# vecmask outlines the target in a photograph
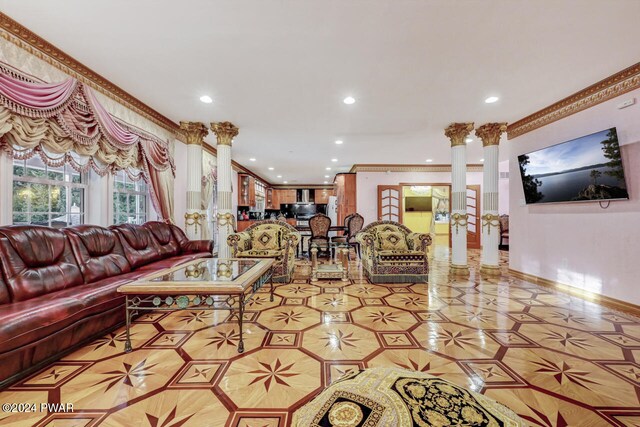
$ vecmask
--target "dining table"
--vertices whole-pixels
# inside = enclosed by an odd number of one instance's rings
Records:
[[[297,253],[302,255],[304,252],[304,243],[305,237],[311,238],[311,230],[310,226],[306,225],[295,225],[296,230],[301,233],[301,237]],[[329,232],[335,231],[339,232],[340,231],[346,231],[347,227],[343,225],[331,225],[329,228]]]

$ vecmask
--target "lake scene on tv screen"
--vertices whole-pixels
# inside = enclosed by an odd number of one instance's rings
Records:
[[[525,197],[527,204],[539,203],[620,199],[628,198],[616,129],[612,128],[530,153],[518,156]]]

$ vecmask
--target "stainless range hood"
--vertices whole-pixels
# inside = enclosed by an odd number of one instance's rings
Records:
[[[296,203],[299,204],[313,204],[314,202],[314,193],[310,192],[312,191],[308,189],[297,189],[296,192]]]

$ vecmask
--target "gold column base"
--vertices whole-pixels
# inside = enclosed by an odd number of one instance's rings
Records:
[[[497,266],[485,265],[481,265],[480,272],[483,276],[497,277],[501,275],[501,271],[499,267]]]
[[[449,271],[451,275],[456,276],[467,277],[470,275],[469,268],[467,265],[456,265],[452,264],[450,265],[450,269]]]

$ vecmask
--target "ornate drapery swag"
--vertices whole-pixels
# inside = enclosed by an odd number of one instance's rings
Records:
[[[157,212],[165,219],[170,219],[170,214],[162,202],[162,189],[153,187],[159,173],[170,170],[175,177],[175,166],[167,143],[110,115],[100,103],[90,88],[73,78],[60,83],[43,83],[22,74],[0,62],[0,148],[19,160],[39,155],[45,163],[51,166],[58,166],[67,163],[80,173],[92,169],[101,176],[124,169],[132,179],[144,179],[151,187],[151,199]]]

